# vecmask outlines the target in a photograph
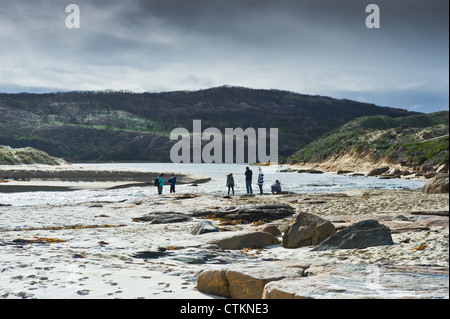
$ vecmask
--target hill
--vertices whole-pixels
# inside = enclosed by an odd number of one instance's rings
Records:
[[[343,125],[349,121],[363,116],[384,115],[393,118],[415,114],[404,110],[379,106],[347,100],[341,100],[320,96],[313,96],[278,90],[258,90],[235,87],[220,87],[192,92],[144,93],[140,94],[127,92],[78,92],[43,94],[0,94],[0,144],[16,147],[33,147],[72,162],[91,161],[141,161],[170,162],[170,150],[174,142],[169,140],[170,133],[174,128],[183,127],[192,132],[192,120],[197,119],[202,120],[203,129],[210,127],[219,128],[223,133],[225,128],[279,128],[279,157],[287,157],[323,135]]]
[[[328,133],[314,141],[293,155],[289,160],[292,164],[301,162],[308,163],[337,162],[341,158],[353,157],[356,161],[359,157],[374,163],[383,162],[416,168],[422,165],[428,165],[449,164],[449,111],[430,114],[422,114],[397,118],[393,118],[385,116],[372,116],[359,118],[351,121],[340,128]]]
[[[13,149],[7,146],[0,145],[0,165],[36,164],[42,164],[56,166],[69,164],[63,160],[53,157],[44,152],[30,147],[19,149]]]

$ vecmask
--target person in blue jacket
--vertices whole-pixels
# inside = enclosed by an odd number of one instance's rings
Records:
[[[175,175],[176,174],[172,174],[170,179],[168,181],[170,184],[170,193],[175,193],[175,187],[177,179]]]

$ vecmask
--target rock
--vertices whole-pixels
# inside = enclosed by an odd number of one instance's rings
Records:
[[[416,223],[418,224],[426,227],[433,226],[445,227],[449,227],[449,218],[447,217],[433,216],[435,217],[423,217]]]
[[[305,275],[305,269],[310,266],[291,267],[269,266],[263,266],[261,267],[239,267],[230,269],[208,270],[201,272],[197,278],[197,289],[204,293],[225,297],[230,297],[234,299],[262,299],[264,288],[268,282],[281,280],[287,278],[299,278]]]
[[[165,257],[171,254],[170,252],[163,251],[157,250],[159,251],[141,251],[137,252],[130,256],[134,257],[132,258],[143,259],[156,259],[161,257]]]
[[[323,174],[324,172],[319,170],[313,169],[302,169],[297,171],[297,172],[300,173],[316,174]]]
[[[234,250],[246,248],[262,248],[266,246],[270,246],[275,244],[279,244],[279,240],[273,235],[266,232],[259,231],[255,232],[240,232],[228,234],[225,238],[223,238],[211,241],[210,243],[218,246],[223,249],[229,249]]]
[[[415,173],[415,177],[422,177],[424,174],[424,172],[422,171],[418,171]]]
[[[263,299],[326,299],[330,300],[355,299],[414,299],[421,298],[425,295],[432,299],[448,298],[448,280],[442,280],[441,275],[448,276],[448,272],[436,274],[432,269],[428,270],[416,271],[414,266],[401,266],[397,268],[394,264],[387,267],[363,264],[337,264],[329,267],[323,267],[316,275],[299,278],[286,278],[279,281],[272,281],[266,284],[263,294]]]
[[[296,222],[287,229],[282,238],[282,246],[285,248],[295,248],[313,245],[317,245],[336,232],[335,226],[331,222],[320,217],[312,214],[302,212],[297,217]]]
[[[383,176],[383,175],[378,178],[383,179],[392,179],[399,178],[402,176],[400,175],[389,175]]]
[[[447,173],[439,173],[439,174],[430,180],[424,185],[422,189],[422,193],[429,194],[449,193],[449,174]]]
[[[266,232],[271,234],[275,236],[277,236],[281,235],[281,231],[279,230],[277,226],[273,225],[267,225],[261,229],[262,232]]]
[[[203,271],[198,275],[197,280],[197,289],[202,292],[208,294],[225,297],[231,297],[229,290],[229,284],[228,280],[226,276],[226,269],[222,270],[209,270]]]
[[[433,177],[437,176],[438,173],[436,172],[430,171],[426,171],[428,172],[423,173],[423,177],[425,177],[427,179],[433,178]]]
[[[338,170],[337,173],[339,175],[348,174],[353,173],[353,171],[347,170]]]
[[[288,169],[284,169],[280,170],[281,173],[292,172],[298,172],[298,170],[290,168],[286,168]]]
[[[264,288],[262,299],[280,299],[284,300],[297,299],[314,299],[312,298],[308,283],[312,280],[308,280],[307,278],[302,278],[298,279],[285,279],[268,283]],[[306,285],[306,289],[304,288]]]
[[[439,167],[436,171],[438,173],[449,173],[449,164],[444,164],[440,166]]]
[[[148,222],[151,224],[158,224],[173,223],[186,222],[191,220],[191,218],[190,217],[180,213],[175,213],[155,212],[157,213],[153,213],[142,216],[143,217],[133,218],[134,223],[135,222]]]
[[[389,169],[389,167],[380,167],[382,168],[377,168],[373,169],[367,173],[367,176],[377,176],[382,174],[388,171]]]
[[[280,280],[287,278],[294,278],[303,276],[304,272],[304,269],[285,269],[281,267],[273,267],[268,266],[266,267],[233,269],[227,270],[226,274],[229,284],[229,288],[230,294],[233,299],[262,299],[264,288],[267,283]]]
[[[327,203],[327,201],[321,200],[313,200],[309,198],[305,199],[296,201],[301,204],[322,204]]]
[[[208,220],[203,220],[198,223],[191,232],[192,235],[198,235],[211,232],[219,232],[220,230],[219,228],[215,226]]]
[[[381,174],[381,177],[388,178],[398,178],[398,177],[402,176],[402,173],[399,169],[395,168],[390,170],[389,170]]]
[[[426,172],[433,171],[433,166],[428,164],[426,164],[424,165],[419,167],[418,170],[420,172]]]
[[[220,218],[230,220],[242,220],[248,222],[248,223],[262,221],[262,220],[271,221],[281,219],[292,215],[295,213],[295,209],[288,205],[252,205],[254,206],[226,207],[216,211],[202,211],[194,212],[193,215],[195,217],[200,217],[208,215],[215,218]]]
[[[375,220],[362,220],[364,221],[357,222],[331,236],[316,247],[311,251],[321,251],[335,249],[353,249],[370,247],[375,246],[390,245],[394,245],[390,230],[387,226],[381,224]]]

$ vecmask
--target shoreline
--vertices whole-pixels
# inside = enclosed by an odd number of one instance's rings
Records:
[[[389,167],[389,170],[394,170],[396,169],[403,173],[409,169],[400,165],[394,165],[386,163],[382,163],[379,165],[374,165],[371,163],[362,166],[356,165],[357,166],[342,165],[332,166],[328,163],[305,163],[303,164],[297,163],[295,164],[280,164],[280,166],[291,172],[304,172],[323,173],[323,172],[341,175],[358,176],[367,177],[370,172],[381,167]],[[377,177],[383,179],[393,179],[398,178],[411,180],[424,181],[430,179],[412,172],[406,175],[402,174],[389,176],[390,175],[384,176],[381,174],[374,175],[373,177]]]
[[[93,190],[103,190],[143,186],[153,186],[153,180],[159,176],[160,172],[152,172],[114,169],[104,169],[96,167],[83,167],[75,165],[52,166],[44,165],[0,165],[0,193],[30,192],[35,191],[65,191],[84,190],[88,189]],[[177,184],[181,185],[206,183],[212,179],[208,177],[199,176],[190,174],[176,173],[177,177]],[[170,176],[171,172],[165,172],[166,176]]]

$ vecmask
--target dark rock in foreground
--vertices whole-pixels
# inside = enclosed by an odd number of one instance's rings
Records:
[[[295,213],[295,209],[288,205],[256,205],[254,206],[227,207],[216,211],[204,211],[196,212],[192,215],[197,217],[208,216],[215,218],[220,218],[230,220],[242,220],[250,223],[259,221],[263,220],[270,221],[282,219],[290,216]]]
[[[190,217],[180,213],[150,213],[152,214],[148,214],[141,217],[133,218],[134,223],[135,222],[148,222],[151,224],[160,224],[171,223],[186,222],[191,220],[191,218]]]
[[[210,243],[218,246],[223,249],[229,249],[233,250],[247,248],[262,248],[268,246],[274,245],[279,243],[278,239],[273,235],[269,233],[260,231],[254,232],[238,232],[230,234],[226,234],[224,238],[213,239]]]
[[[384,225],[375,220],[364,220],[356,223],[331,236],[312,250],[315,251],[321,251],[335,249],[355,249],[375,246],[390,245],[394,245],[391,235],[390,229]]]

